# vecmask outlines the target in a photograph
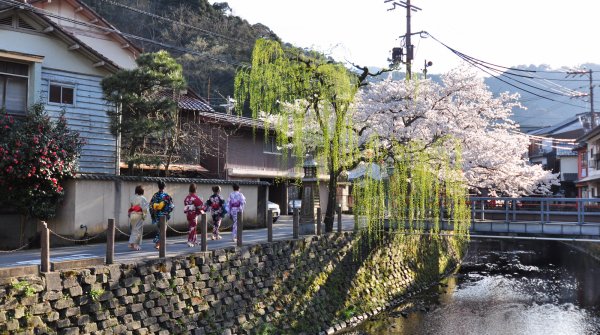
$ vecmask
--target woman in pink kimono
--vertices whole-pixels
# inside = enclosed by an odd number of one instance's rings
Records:
[[[238,213],[243,211],[245,203],[246,205],[246,200],[243,194],[239,191],[240,187],[237,183],[233,183],[233,191],[234,192],[230,193],[228,201],[230,214],[233,221],[232,232],[232,238],[235,243],[237,240],[237,227]]]

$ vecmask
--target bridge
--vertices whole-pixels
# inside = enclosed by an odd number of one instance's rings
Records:
[[[515,198],[505,197],[469,197],[472,221],[470,230],[473,237],[482,236],[500,238],[509,234],[513,237],[534,239],[559,240],[559,239],[600,241],[600,198],[558,198],[536,197]],[[451,228],[450,220],[444,222],[444,228]]]

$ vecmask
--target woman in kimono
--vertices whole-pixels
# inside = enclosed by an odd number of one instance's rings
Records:
[[[175,207],[172,200],[171,196],[164,192],[165,185],[164,181],[160,180],[157,184],[159,190],[155,193],[151,199],[149,209],[153,224],[158,224],[162,216],[166,217],[167,222],[170,218],[170,214]],[[160,245],[159,243],[160,239],[160,230],[157,230],[157,233],[153,241],[155,244],[155,249],[159,249]]]
[[[212,217],[213,223],[213,233],[211,239],[213,240],[217,239],[221,239],[219,232],[219,230],[222,219],[226,213],[225,208],[225,201],[219,194],[221,190],[220,186],[212,186],[213,194],[208,199],[205,204],[206,211],[210,211]]]
[[[130,198],[130,207],[128,211],[129,223],[130,223],[131,233],[129,240],[129,248],[133,250],[140,250],[142,241],[144,221],[148,213],[148,200],[143,196],[144,190],[142,186],[138,185],[135,189],[135,195]]]
[[[238,213],[243,212],[244,206],[246,202],[245,196],[239,191],[240,187],[237,183],[233,183],[233,191],[234,192],[230,193],[228,202],[229,206],[229,211],[233,222],[232,231],[232,238],[235,243],[237,240],[237,229]]]
[[[184,200],[184,212],[187,218],[189,231],[188,232],[188,241],[187,243],[188,247],[194,247],[197,243],[197,216],[203,213],[203,202],[196,194],[197,187],[193,182],[189,187],[189,192],[188,196]]]

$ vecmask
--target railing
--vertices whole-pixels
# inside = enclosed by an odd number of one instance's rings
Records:
[[[578,174],[576,173],[563,173],[561,174],[562,178],[560,178],[564,181],[574,181],[578,179]]]
[[[533,222],[545,223],[554,222],[583,224],[590,223],[600,223],[600,198],[558,198],[528,197],[520,198],[498,197],[470,197],[469,200],[471,206],[472,218],[473,222],[480,220],[500,220],[508,223],[515,222]]]
[[[50,235],[55,233],[50,230],[46,222],[42,221],[40,223],[41,236],[40,263],[39,272],[50,272],[54,270],[50,257]],[[117,230],[123,234],[115,225],[115,219],[108,219],[106,234],[107,232],[105,264],[112,264],[115,262],[115,238]],[[167,254],[167,245],[166,240],[168,224],[164,216],[160,218],[159,225],[160,237],[158,254],[160,258],[165,258]],[[207,251],[207,214],[199,215],[200,251]],[[243,223],[243,213],[238,211],[236,246],[241,247],[244,245],[243,240],[243,234],[244,230]],[[273,210],[268,210],[266,218],[266,225],[267,229],[266,242],[273,242]],[[295,239],[299,238],[299,231],[300,219],[299,210],[295,207],[293,217],[292,238]],[[317,235],[321,235],[323,222],[321,212],[321,208],[317,207],[316,232]],[[342,233],[342,212],[341,207],[339,204],[336,209],[337,215],[337,232]]]

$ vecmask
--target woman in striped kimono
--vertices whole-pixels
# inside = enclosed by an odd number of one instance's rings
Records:
[[[135,195],[130,198],[130,206],[128,213],[130,228],[129,248],[133,250],[140,250],[142,241],[144,221],[148,213],[148,200],[143,196],[144,190],[142,186],[138,185],[135,189]]]
[[[231,217],[233,221],[232,232],[232,238],[235,243],[237,240],[237,228],[238,213],[243,212],[244,206],[246,202],[245,196],[239,191],[240,187],[237,183],[233,183],[233,191],[234,192],[230,193],[228,202],[229,206],[229,210]]]

